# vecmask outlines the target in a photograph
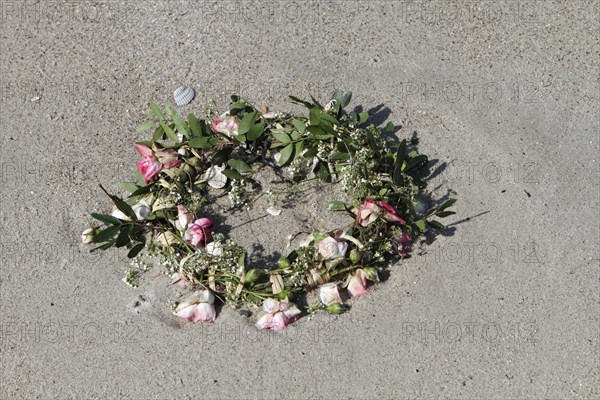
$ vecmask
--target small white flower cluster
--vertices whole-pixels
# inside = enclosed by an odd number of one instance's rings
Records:
[[[143,261],[141,257],[139,255],[132,259],[130,265],[134,268],[145,272],[146,271],[150,270],[152,266],[152,264]]]
[[[129,269],[126,273],[125,277],[122,280],[124,283],[133,288],[134,288],[138,287],[139,275],[139,271],[134,269]]]
[[[270,187],[265,193],[267,197],[270,204],[274,206],[277,205],[278,200],[278,196]]]
[[[288,170],[289,174],[293,177],[304,177],[306,174],[306,169],[308,165],[308,160],[307,160],[303,157],[296,157],[290,164],[288,168]]]
[[[244,206],[246,203],[246,193],[244,189],[245,184],[245,180],[241,180],[231,179],[231,188],[228,194],[228,196],[233,206]]]
[[[326,160],[328,159],[331,152],[331,150],[330,146],[322,142],[320,142],[317,147],[318,148],[317,157],[322,160]]]
[[[303,283],[303,279],[310,266],[315,262],[316,253],[312,247],[301,247],[296,250],[297,252],[297,257],[292,263],[290,268],[293,272],[288,278],[291,283],[295,286],[301,286]]]

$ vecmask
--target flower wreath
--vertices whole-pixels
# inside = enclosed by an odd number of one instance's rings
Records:
[[[256,322],[259,329],[282,330],[304,312],[311,314],[322,308],[335,315],[347,310],[342,299],[343,289],[353,298],[365,295],[370,284],[378,281],[379,271],[393,262],[393,258],[408,256],[414,240],[429,228],[440,229],[445,226],[432,218],[455,214],[447,210],[456,200],[451,199],[424,212],[419,201],[426,184],[424,178],[429,158],[413,149],[415,144],[397,140],[393,134],[394,125],[390,123],[383,129],[367,124],[369,113],[343,111],[351,99],[351,94],[335,91],[325,107],[313,98],[309,101],[290,96],[293,103],[306,106],[309,116],[270,112],[265,108],[259,109],[234,94],[228,111],[218,116],[208,109],[200,120],[191,113],[186,119],[178,115],[170,103],[162,109],[154,102],[149,103],[148,121],[137,128],[138,133],[154,129],[151,140],[134,143],[139,156],[137,182],[122,185],[130,193],[126,199],[109,193],[101,187],[116,205],[111,215],[91,213],[104,226],[85,229],[82,242],[100,244],[92,250],[127,247],[134,266],[123,280],[134,287],[140,272],[151,266],[141,259],[144,254],[164,265],[174,284],[190,287],[191,296],[173,306],[174,314],[194,322],[216,320],[215,299],[236,308],[261,303],[266,313]],[[247,252],[236,243],[213,231],[214,223],[201,211],[210,191],[225,190],[235,206],[248,205],[263,192],[250,185],[254,173],[265,166],[286,174],[285,179],[291,191],[310,178],[330,183],[340,182],[352,202],[330,202],[327,209],[348,213],[352,218],[350,224],[343,228],[325,232],[314,231],[296,248],[270,268],[258,268],[248,264]],[[300,307],[292,303],[318,288],[320,300],[318,305]],[[274,206],[267,210],[276,216],[280,211]]]

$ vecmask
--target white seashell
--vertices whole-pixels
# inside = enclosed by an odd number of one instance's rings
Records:
[[[222,172],[225,167],[213,166],[206,171],[204,175],[204,179],[208,184],[210,186],[218,189],[223,188],[226,184],[227,178]]]
[[[182,86],[175,90],[173,97],[177,106],[180,106],[188,104],[192,101],[195,96],[195,91],[192,89],[188,87]]]
[[[272,206],[270,208],[269,206],[266,210],[268,213],[274,216],[277,216],[281,214],[282,210]]]

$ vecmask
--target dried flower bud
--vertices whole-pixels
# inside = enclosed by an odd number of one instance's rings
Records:
[[[364,267],[363,270],[365,273],[368,279],[373,282],[377,282],[379,281],[378,272],[376,268],[372,267]]]
[[[346,311],[342,303],[334,303],[332,304],[331,304],[325,308],[329,313],[334,314],[341,314]]]
[[[280,268],[285,269],[286,269],[290,268],[291,264],[288,258],[286,257],[282,257],[278,260],[277,264]]]
[[[357,249],[352,249],[354,250],[351,250],[349,257],[352,264],[357,264],[361,261],[362,257],[362,253]]]
[[[245,278],[245,282],[249,283],[253,283],[257,281],[261,276],[262,274],[261,270],[257,269],[251,269],[246,272]]]
[[[84,230],[81,236],[82,241],[84,244],[88,244],[93,242],[95,236],[98,232],[98,228],[86,228],[88,229]]]

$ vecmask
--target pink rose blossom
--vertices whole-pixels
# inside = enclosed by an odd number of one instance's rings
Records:
[[[147,155],[142,157],[140,161],[136,164],[142,176],[146,183],[152,180],[161,171],[162,167],[161,163],[154,157],[149,155]]]
[[[319,254],[326,260],[335,259],[340,258],[344,256],[348,248],[348,243],[342,240],[339,240],[332,237],[327,237],[318,242],[316,246]]]
[[[362,227],[367,226],[378,218],[381,217],[389,222],[397,222],[401,224],[405,224],[405,222],[402,218],[398,216],[396,210],[390,205],[384,201],[378,201],[367,198],[364,204],[359,207],[357,215],[357,221]]]
[[[161,164],[162,164],[165,169],[168,169],[177,167],[181,164],[181,160],[178,159],[178,153],[171,149],[165,150],[158,150],[154,153]]]
[[[256,325],[258,329],[264,329],[276,331],[280,331],[295,320],[296,316],[302,312],[292,303],[281,302],[275,299],[269,298],[264,301],[263,307],[267,314],[260,318]]]
[[[392,240],[392,250],[402,257],[408,254],[411,250],[410,246],[411,240],[410,236],[405,230],[401,236],[397,237]]]
[[[343,303],[336,283],[328,283],[321,286],[319,292],[320,298],[322,302],[325,306],[329,306],[335,303]]]
[[[211,125],[211,130],[215,133],[223,133],[230,137],[234,137],[238,135],[239,125],[239,121],[238,117],[225,115],[214,119]]]
[[[154,150],[144,145],[135,143],[134,146],[137,152],[142,156],[141,160],[137,163],[138,168],[144,179],[147,182],[151,181],[163,168],[167,169],[179,166],[182,162],[178,158],[178,154],[173,150]]]
[[[209,290],[205,290],[196,292],[185,301],[179,304],[175,310],[175,314],[192,322],[205,321],[214,321],[216,317],[216,311],[214,305],[214,296]]]
[[[208,242],[212,242],[212,230],[213,224],[211,220],[207,218],[199,218],[189,225],[184,235],[185,239],[191,243],[195,247],[199,247],[204,246]]]
[[[377,276],[373,276],[362,269],[357,269],[351,277],[348,284],[347,289],[352,297],[360,297],[366,295],[368,292],[366,288],[369,280],[373,281]]]
[[[189,212],[183,205],[178,205],[178,219],[176,225],[177,228],[181,231],[185,231],[188,226],[188,224],[192,221],[194,217],[193,213]]]

